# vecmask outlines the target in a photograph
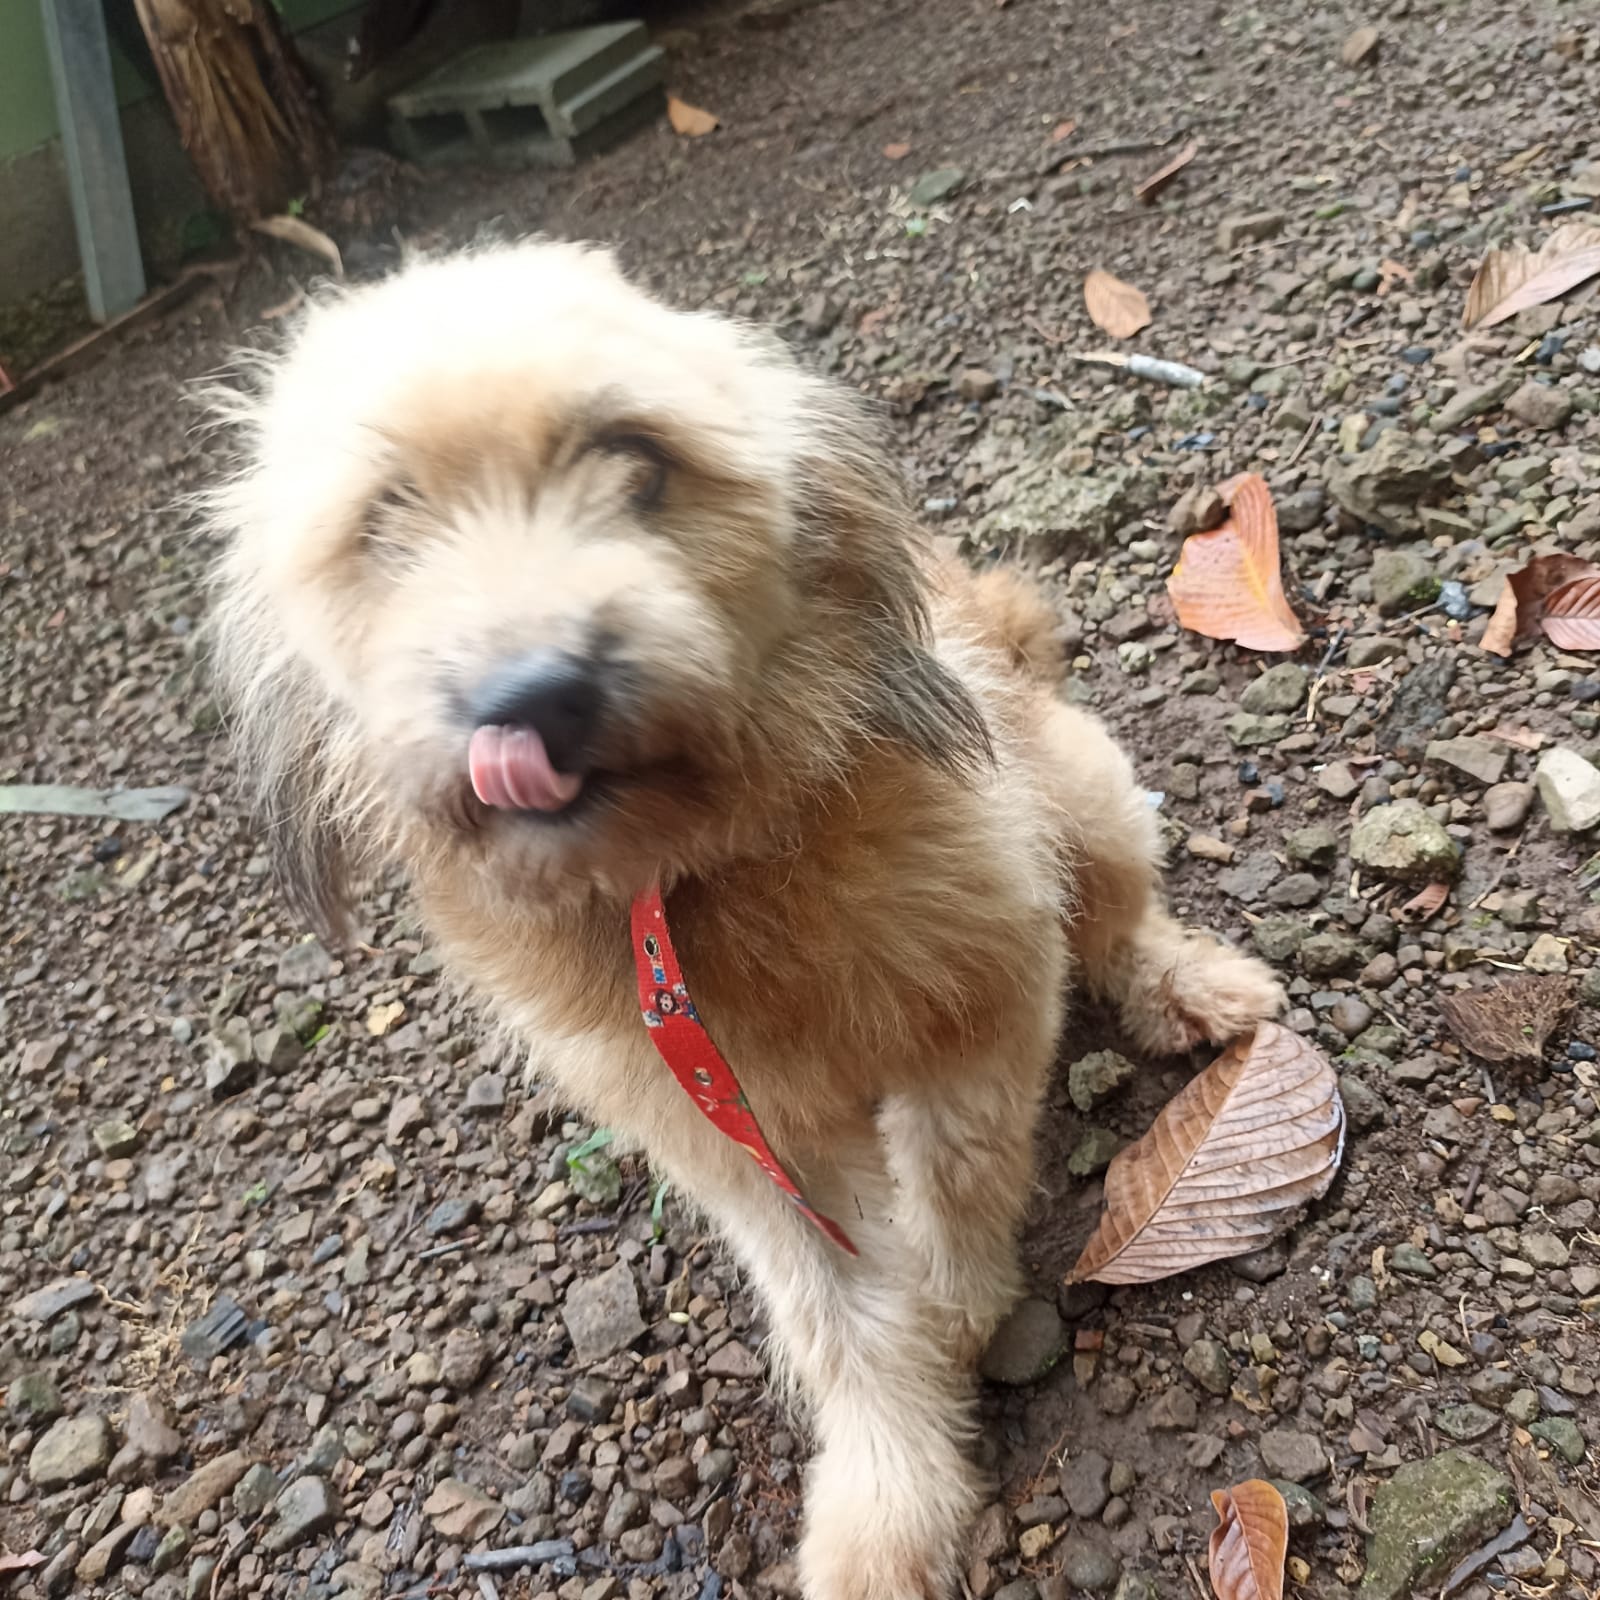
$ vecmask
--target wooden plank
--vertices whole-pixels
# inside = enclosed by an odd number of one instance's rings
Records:
[[[68,173],[70,194],[90,313],[103,323],[134,307],[145,294],[145,279],[135,220],[101,0],[40,0],[46,46]]]

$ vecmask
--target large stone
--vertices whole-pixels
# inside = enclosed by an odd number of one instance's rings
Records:
[[[562,1316],[573,1345],[574,1358],[579,1365],[588,1366],[631,1345],[646,1329],[640,1310],[637,1286],[628,1263],[620,1262],[594,1278],[580,1280],[569,1289]]]
[[[103,1475],[111,1458],[112,1442],[110,1430],[105,1418],[95,1412],[58,1420],[34,1446],[29,1458],[28,1476],[37,1488],[46,1492],[95,1479]]]
[[[1029,1298],[1020,1302],[993,1336],[979,1363],[980,1371],[987,1380],[1011,1386],[1023,1386],[1033,1383],[1050,1371],[1068,1347],[1067,1330],[1055,1305],[1043,1299]]]
[[[1450,739],[1430,741],[1426,747],[1426,758],[1430,763],[1444,766],[1463,774],[1486,786],[1498,785],[1503,779],[1509,759],[1509,751],[1487,740],[1473,737],[1459,737]]]
[[[1368,1513],[1367,1570],[1359,1591],[1363,1600],[1404,1600],[1470,1549],[1500,1530],[1515,1512],[1510,1479],[1462,1449],[1452,1449],[1398,1468],[1388,1483],[1377,1487]]]
[[[1482,803],[1485,820],[1491,831],[1500,832],[1512,831],[1522,825],[1530,808],[1535,791],[1532,785],[1517,780],[1492,784],[1483,794]]]
[[[1370,579],[1374,601],[1380,614],[1390,616],[1411,611],[1431,603],[1439,594],[1440,582],[1427,559],[1417,552],[1407,549],[1380,549],[1374,554]]]
[[[1557,746],[1544,752],[1539,761],[1536,776],[1538,794],[1548,814],[1552,830],[1561,833],[1590,831],[1600,822],[1600,771],[1575,751],[1567,747]]]
[[[1090,473],[1066,473],[1042,463],[1020,469],[990,489],[991,509],[980,518],[972,534],[979,543],[1009,541],[1034,554],[1050,556],[1106,540],[1121,526],[1137,519],[1157,503],[1163,489],[1161,476],[1141,467],[1107,466]]]
[[[1418,507],[1450,485],[1449,462],[1396,427],[1382,432],[1372,447],[1346,462],[1335,459],[1326,470],[1326,486],[1331,497],[1348,515],[1393,535],[1421,532]]]
[[[1081,1112],[1088,1113],[1122,1089],[1137,1074],[1138,1068],[1125,1057],[1113,1050],[1101,1050],[1086,1055],[1071,1065],[1068,1076],[1068,1092],[1073,1103]]]
[[[1405,799],[1374,807],[1358,820],[1351,833],[1350,852],[1353,863],[1402,882],[1453,881],[1460,868],[1460,851],[1446,830],[1418,801]],[[1600,786],[1600,773],[1594,774]]]

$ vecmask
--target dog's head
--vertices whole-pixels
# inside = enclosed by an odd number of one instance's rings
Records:
[[[926,647],[917,539],[892,473],[851,400],[800,371],[775,343],[715,316],[674,312],[627,284],[605,254],[540,242],[418,263],[385,283],[329,297],[312,308],[287,348],[230,407],[245,436],[242,467],[213,500],[225,546],[218,563],[213,649],[252,787],[294,900],[322,926],[339,924],[350,874],[386,860],[480,871],[485,891],[533,902],[584,887],[632,896],[657,877],[704,869],[770,842],[877,742],[955,767],[980,757],[986,736],[976,708]]]

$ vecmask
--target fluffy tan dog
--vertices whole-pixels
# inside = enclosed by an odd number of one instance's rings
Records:
[[[712,316],[676,313],[629,286],[605,254],[541,242],[431,261],[313,307],[286,352],[232,408],[244,431],[242,468],[217,494],[216,650],[254,797],[296,906],[322,927],[338,927],[351,885],[386,862],[402,862],[449,970],[524,1042],[535,1071],[584,1116],[638,1142],[658,1171],[713,1219],[765,1297],[777,1360],[817,1434],[800,1567],[812,1600],[912,1600],[946,1593],[982,1486],[964,1448],[974,1424],[972,1361],[1020,1289],[1014,1238],[1030,1194],[1027,1150],[1071,984],[1111,999],[1140,1047],[1155,1054],[1231,1037],[1277,1010],[1282,995],[1265,967],[1170,919],[1158,898],[1156,829],[1128,762],[1098,722],[1057,698],[1049,611],[1017,577],[934,564],[855,399],[799,369],[775,341]],[[634,986],[629,904],[658,881],[697,1011],[737,1074],[772,1146],[816,1208],[842,1223],[861,1253],[851,1258],[814,1229],[738,1147],[704,1119],[657,1055]]]

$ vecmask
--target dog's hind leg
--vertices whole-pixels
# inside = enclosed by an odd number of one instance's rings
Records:
[[[1073,884],[1074,907],[1069,916],[1069,938],[1087,990],[1117,1005],[1124,1026],[1139,1048],[1156,1054],[1177,1053],[1205,1041],[1226,1042],[1280,1011],[1285,997],[1270,968],[1210,935],[1183,927],[1165,909],[1159,886],[1160,845],[1156,821],[1128,759],[1098,720],[1064,703],[1056,703],[1045,731],[1052,797],[1063,813],[1061,832],[1064,866]]]
[[[796,1166],[808,1199],[843,1225],[861,1254],[851,1258],[806,1222],[740,1152],[713,1172],[700,1164],[687,1186],[725,1232],[771,1314],[773,1360],[811,1423],[818,1447],[808,1473],[805,1527],[798,1560],[806,1600],[944,1600],[952,1588],[970,1522],[980,1503],[978,1474],[966,1451],[973,1432],[974,1382],[950,1349],[947,1322],[924,1296],[921,1272],[892,1216],[893,1191],[877,1129],[868,1122],[854,1132],[830,1139],[825,1157]]]

